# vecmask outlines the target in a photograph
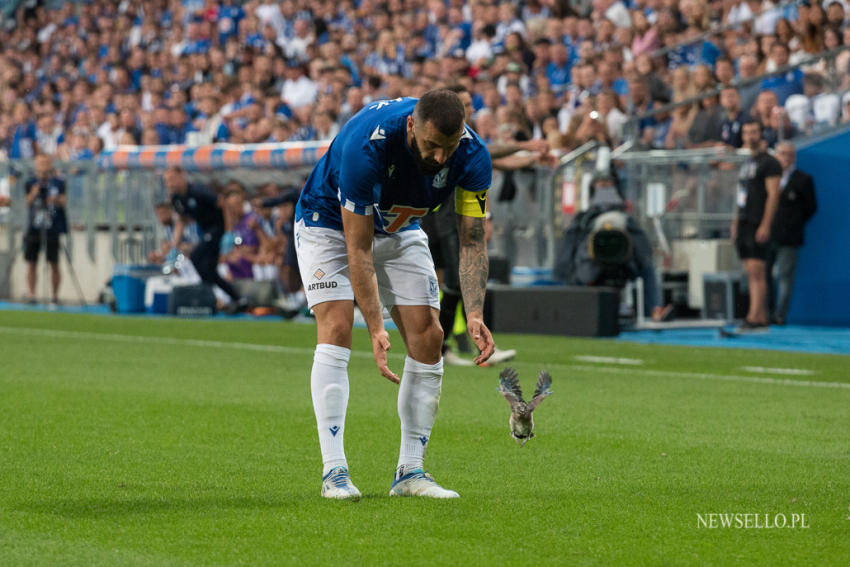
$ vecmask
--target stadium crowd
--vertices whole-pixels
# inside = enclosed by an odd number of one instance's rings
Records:
[[[0,33],[0,140],[7,158],[29,158],[37,151],[69,159],[84,159],[118,145],[244,143],[331,139],[350,116],[371,100],[417,95],[441,84],[462,83],[472,92],[476,127],[487,141],[504,135],[546,139],[553,149],[568,150],[593,137],[614,146],[622,140],[625,121],[667,102],[684,100],[718,85],[736,86],[742,81],[850,42],[846,5],[842,0],[775,6],[768,1],[632,0],[594,0],[583,14],[564,0],[532,0],[516,3],[487,0],[330,2],[319,0],[125,0],[58,3],[57,10],[24,1]],[[722,142],[740,146],[739,136],[729,131],[740,113],[750,113],[784,134],[850,118],[836,95],[822,92],[828,80],[848,88],[849,53],[827,63],[822,60],[792,72],[727,91],[671,113],[641,120],[640,139],[655,147],[687,147]],[[656,57],[653,51],[697,36],[709,28],[729,25],[731,29]]]
[[[850,76],[850,51],[812,61],[783,74],[758,80],[758,76],[850,43],[850,7],[845,0],[803,1],[776,5],[769,0],[593,0],[587,4],[557,0],[359,0],[336,2],[325,0],[89,0],[78,2],[42,2],[23,0],[0,25],[0,159],[28,159],[41,152],[65,160],[88,159],[119,145],[237,143],[330,140],[353,114],[373,100],[419,95],[439,85],[463,84],[472,95],[474,128],[487,143],[543,139],[554,152],[568,151],[591,139],[614,147],[630,135],[628,126],[635,123],[637,142],[653,148],[686,148],[719,145],[741,147],[741,126],[748,115],[763,123],[767,145],[800,133],[850,120]],[[709,92],[719,93],[659,114],[647,115],[656,108]]]

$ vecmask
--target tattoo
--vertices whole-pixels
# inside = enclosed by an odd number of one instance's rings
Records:
[[[467,313],[482,313],[488,274],[488,256],[484,239],[485,231],[483,218],[459,217],[459,239],[460,243],[459,266],[459,274],[461,293]]]

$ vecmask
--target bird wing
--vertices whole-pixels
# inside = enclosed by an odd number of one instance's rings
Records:
[[[546,370],[541,370],[539,374],[534,394],[531,400],[528,404],[528,411],[533,411],[536,406],[546,397],[552,394],[551,388],[552,378]]]
[[[518,379],[517,371],[513,368],[507,367],[500,374],[500,392],[511,405],[512,410],[515,410],[519,404],[523,404],[522,394]]]

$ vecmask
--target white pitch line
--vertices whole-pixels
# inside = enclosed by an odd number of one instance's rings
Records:
[[[314,348],[271,345],[251,343],[172,338],[88,332],[5,326],[0,326],[0,333],[49,337],[68,339],[91,339],[116,342],[170,345],[180,345],[203,348],[245,350],[286,354],[313,354]],[[562,367],[595,372],[601,371],[614,374],[679,377],[683,378],[777,385],[839,389],[850,390],[850,383],[797,380],[776,378],[657,370],[601,366],[572,365],[554,364],[550,366]],[[365,351],[352,351],[352,355],[364,358],[372,358],[373,354]],[[403,354],[389,354],[392,358],[404,358]]]
[[[267,345],[252,343],[172,338],[77,331],[68,331],[47,329],[0,326],[0,332],[20,335],[41,336],[66,339],[91,339],[117,342],[168,345],[175,345],[218,349],[222,348],[286,354],[302,354],[309,355],[314,353],[314,348],[273,345]],[[352,356],[372,358],[372,353],[352,351]],[[405,355],[397,354],[388,355],[401,358]]]
[[[850,383],[784,379],[780,378],[747,376],[671,371],[614,367],[574,365],[565,365],[569,368],[597,372],[601,371],[616,374],[677,377],[693,379],[762,384],[837,389],[850,391]]]
[[[586,355],[576,355],[573,359],[583,362],[588,362],[606,364],[630,365],[635,366],[644,364],[644,360],[637,359],[613,357]]]
[[[749,372],[767,374],[797,375],[802,376],[810,376],[815,374],[814,371],[807,369],[783,368],[775,368],[755,366],[743,366],[742,369]]]

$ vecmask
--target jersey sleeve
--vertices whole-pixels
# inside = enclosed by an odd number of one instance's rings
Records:
[[[349,138],[343,146],[339,171],[339,177],[338,198],[341,206],[355,214],[366,215],[373,215],[373,207],[379,196],[375,194],[379,178],[377,165],[378,159],[375,149],[369,146],[369,140],[364,144],[362,140]]]
[[[464,176],[460,181],[455,192],[455,203],[457,213],[463,216],[481,218],[486,216],[486,195],[492,183],[492,165],[489,153],[482,145],[471,157]]]

